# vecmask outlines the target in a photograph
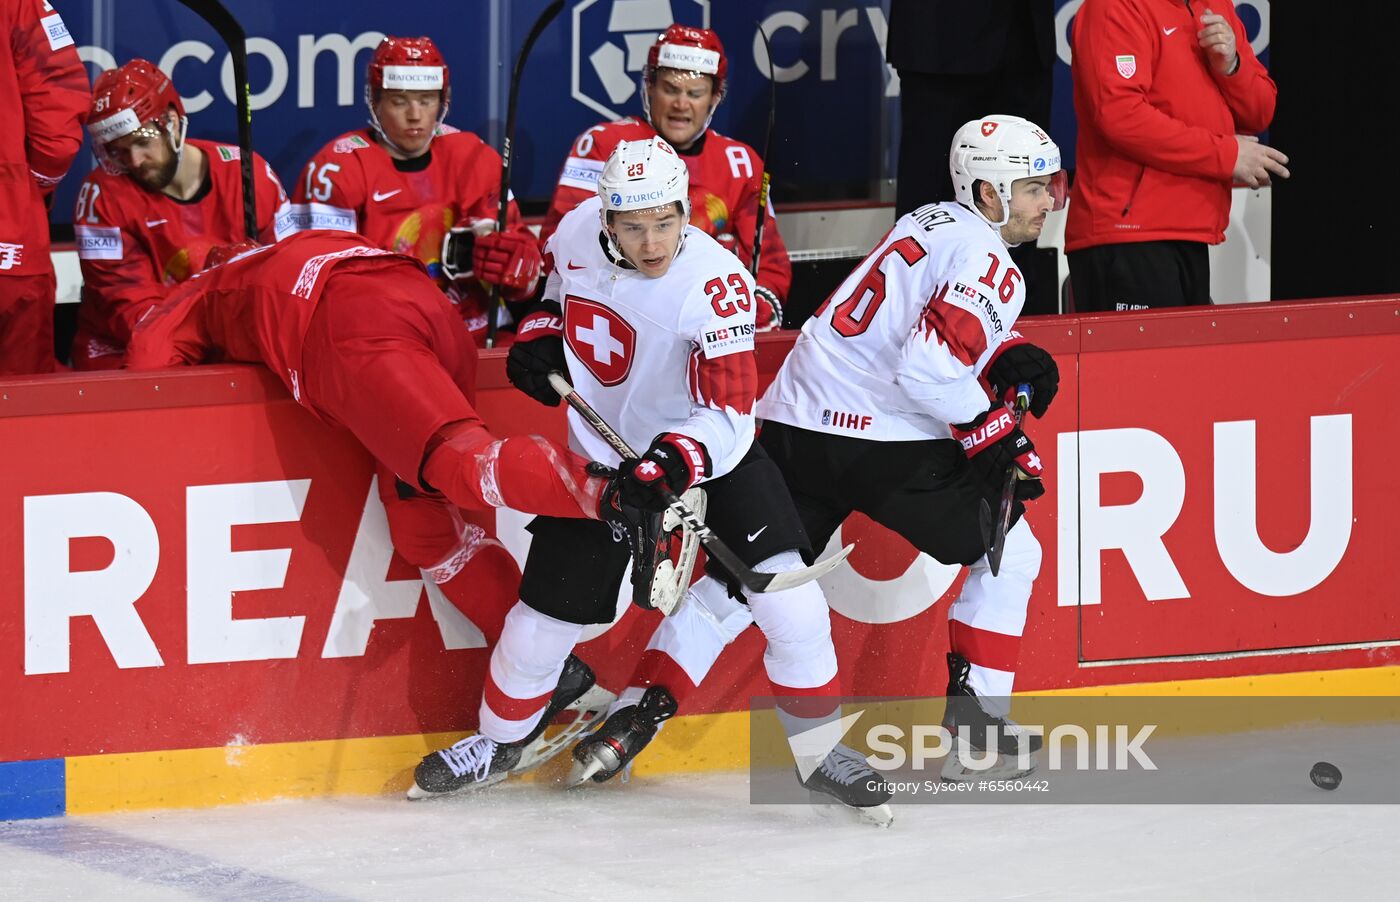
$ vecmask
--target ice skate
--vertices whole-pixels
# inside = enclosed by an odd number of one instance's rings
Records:
[[[990,779],[1012,779],[1030,774],[1037,765],[1035,755],[1043,745],[1043,737],[1027,731],[1010,719],[986,711],[980,698],[967,683],[970,664],[958,654],[950,652],[948,656],[949,680],[943,725],[953,737],[955,749],[947,756],[941,772],[942,779],[954,782]],[[970,765],[981,765],[990,760],[990,765],[979,769]]]
[[[863,755],[843,744],[837,744],[805,781],[798,778],[811,793],[814,802],[826,804],[835,801],[848,808],[863,822],[886,828],[893,822],[893,811],[888,803],[892,796],[884,777],[872,769]]]
[[[570,739],[596,720],[611,702],[612,694],[594,685],[595,677],[588,665],[574,655],[569,655],[553,695],[532,732],[518,742],[501,744],[480,735],[469,736],[450,747],[425,756],[415,770],[415,781],[408,791],[408,798],[418,800],[469,789],[482,789],[499,783],[512,773],[522,773],[539,766],[563,749],[569,740],[560,741],[559,736],[546,739],[542,734],[556,716],[566,710],[577,710],[579,716],[564,730]]]
[[[628,766],[635,757],[654,737],[661,723],[675,715],[678,705],[668,690],[660,686],[650,686],[638,704],[618,709],[611,714],[601,726],[578,743],[573,750],[575,765],[569,779],[569,786],[578,786],[588,781],[605,782]]]

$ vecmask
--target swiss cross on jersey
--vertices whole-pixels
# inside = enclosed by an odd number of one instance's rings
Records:
[[[570,295],[564,302],[565,339],[574,355],[602,386],[615,386],[627,378],[634,358],[636,330],[618,314],[601,303]]]

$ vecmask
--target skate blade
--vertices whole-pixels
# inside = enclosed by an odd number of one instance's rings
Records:
[[[572,789],[580,787],[592,781],[592,777],[603,769],[603,763],[593,758],[586,764],[575,762],[571,770],[565,788]]]
[[[996,762],[989,768],[981,770],[974,770],[963,765],[956,753],[948,755],[940,772],[941,779],[946,782],[964,783],[986,780],[998,780],[1015,779],[1029,775],[1036,770],[1037,762],[1034,756],[1030,758],[1028,766],[1020,766],[1016,756],[999,756]]]
[[[888,804],[861,808],[849,807],[860,822],[882,828],[890,827],[894,818],[893,808]]]
[[[436,792],[422,788],[415,781],[406,792],[406,798],[411,801],[419,801],[480,791],[502,782],[509,776],[509,772],[489,776],[486,780],[479,782],[472,782],[457,788],[441,792]]]
[[[526,773],[539,767],[573,744],[582,733],[594,727],[605,715],[609,707],[616,698],[615,694],[596,684],[559,713],[576,712],[577,717],[552,736],[543,734],[523,750],[520,760],[510,772],[517,774]]]

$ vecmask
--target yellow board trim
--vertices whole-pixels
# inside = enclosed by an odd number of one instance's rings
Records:
[[[281,799],[355,795],[400,795],[410,786],[412,770],[421,757],[462,737],[460,732],[73,757],[66,759],[67,812],[77,814],[161,808],[198,808]],[[1290,695],[1381,696],[1400,695],[1400,667],[1382,667],[1037,691],[1028,695],[1069,696],[1286,696]],[[749,711],[685,716],[670,721],[635,765],[635,774],[642,776],[744,769],[749,765],[750,722]],[[556,779],[565,765],[554,763],[538,772],[540,779]]]

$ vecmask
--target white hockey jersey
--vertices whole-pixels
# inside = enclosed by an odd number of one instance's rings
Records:
[[[916,440],[950,438],[949,423],[967,423],[990,406],[990,394],[980,375],[998,346],[1008,338],[1025,302],[1023,280],[997,230],[956,202],[927,205],[904,216],[806,324],[777,377],[758,405],[758,417],[810,430],[875,440]]]
[[[611,262],[600,239],[600,200],[594,196],[566,214],[544,248],[552,267],[543,296],[559,301],[564,311],[565,349],[571,380],[578,392],[640,454],[661,433],[676,432],[701,441],[709,451],[713,467],[710,478],[728,473],[748,451],[754,439],[757,374],[754,346],[753,280],[740,260],[703,232],[688,225],[680,252],[664,275],[656,279]],[[569,410],[570,447],[586,457],[616,465],[620,459],[580,416]]]

